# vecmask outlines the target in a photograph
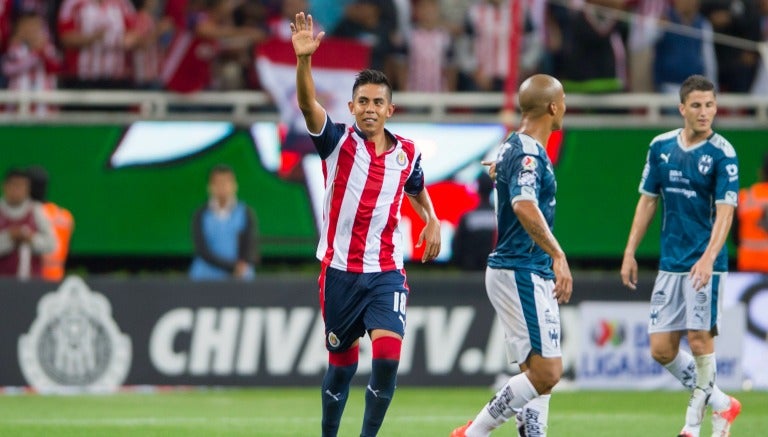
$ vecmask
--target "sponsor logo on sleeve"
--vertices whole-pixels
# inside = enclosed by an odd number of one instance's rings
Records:
[[[519,173],[517,182],[519,186],[531,186],[531,187],[535,186],[536,180],[536,175],[534,171],[524,170]]]
[[[531,171],[535,170],[537,167],[537,163],[535,158],[529,155],[527,155],[522,159],[521,164],[524,170]]]

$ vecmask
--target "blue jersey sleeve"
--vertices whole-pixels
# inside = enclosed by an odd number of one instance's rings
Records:
[[[404,190],[408,195],[415,196],[419,194],[424,188],[424,177],[423,170],[420,164],[421,159],[421,155],[419,155],[416,160],[413,171],[409,177],[406,181],[404,186]]]
[[[333,151],[346,130],[346,126],[343,124],[334,124],[326,112],[326,121],[321,131],[317,134],[309,133],[321,159],[326,159]]]
[[[522,200],[529,200],[538,204],[539,193],[541,186],[542,173],[545,169],[546,165],[539,156],[530,154],[516,153],[502,161],[502,172],[498,174],[498,177],[502,177],[508,186],[510,202],[513,206],[515,202]]]
[[[658,169],[659,165],[658,161],[659,159],[656,152],[656,149],[653,144],[649,148],[646,159],[646,162],[642,174],[639,189],[640,193],[656,197],[660,194],[661,186],[661,182]]]
[[[739,173],[737,156],[726,154],[716,163],[715,196],[715,203],[720,204],[728,204],[737,207],[739,187]]]

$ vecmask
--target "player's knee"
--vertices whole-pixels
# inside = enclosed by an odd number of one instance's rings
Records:
[[[668,364],[674,360],[677,355],[677,350],[673,350],[672,348],[656,346],[651,348],[651,355],[654,360],[662,365]]]
[[[350,348],[344,351],[330,351],[328,357],[329,365],[339,367],[356,366],[358,362],[359,354],[359,345],[355,345]]]
[[[544,394],[549,392],[556,386],[560,379],[562,374],[562,367],[557,365],[551,364],[553,365],[531,366],[528,371],[528,376],[533,386],[539,394]]]
[[[714,349],[714,341],[707,331],[698,331],[689,333],[688,340],[691,351],[694,356],[705,355],[712,352]]]

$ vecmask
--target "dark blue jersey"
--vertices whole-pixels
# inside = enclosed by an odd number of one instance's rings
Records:
[[[660,271],[687,272],[701,258],[709,242],[716,215],[716,205],[721,203],[736,206],[739,188],[738,173],[738,163],[735,151],[731,144],[721,136],[714,133],[704,141],[686,149],[679,141],[681,128],[657,136],[651,143],[639,189],[640,193],[652,196],[661,196],[662,218]],[[714,271],[727,272],[727,249],[724,245],[714,264]]]
[[[518,219],[513,210],[514,202],[525,200],[534,201],[538,206],[551,230],[554,222],[556,183],[553,168],[544,148],[530,136],[514,132],[502,145],[497,156],[496,169],[498,241],[495,251],[489,255],[488,266],[493,268],[531,271],[544,278],[554,279],[551,257],[533,241]]]

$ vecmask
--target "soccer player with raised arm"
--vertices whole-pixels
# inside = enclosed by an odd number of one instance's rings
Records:
[[[739,401],[723,393],[716,385],[715,337],[720,327],[721,306],[728,261],[725,245],[738,197],[738,162],[734,148],[725,138],[711,130],[717,110],[714,85],[701,75],[690,76],[681,86],[679,110],[684,120],[684,127],[659,135],[651,142],[639,189],[640,193],[621,267],[622,283],[631,289],[636,289],[638,268],[635,253],[655,214],[660,198],[662,204],[661,259],[651,298],[649,328],[651,355],[681,382],[691,393],[681,437],[698,437],[707,405],[712,407],[713,436],[729,436],[732,423],[741,410]],[[681,337],[687,334],[692,355],[679,348]]]
[[[485,279],[487,293],[503,327],[509,359],[519,364],[522,372],[509,380],[469,423],[454,430],[450,437],[485,437],[516,415],[520,432],[524,435],[546,436],[550,394],[562,375],[559,304],[568,302],[572,292],[572,276],[564,253],[552,232],[554,218],[556,183],[552,165],[544,148],[553,130],[560,129],[566,108],[564,91],[560,82],[551,76],[540,74],[527,79],[520,85],[519,102],[522,114],[520,130],[510,135],[500,148],[490,172],[496,174],[498,238],[497,248],[489,255]]]
[[[322,437],[336,436],[348,394],[350,383],[358,365],[359,339],[367,332],[372,342],[372,361],[371,376],[365,392],[365,408],[361,436],[368,437],[377,435],[394,392],[406,317],[406,304],[409,292],[403,265],[403,239],[399,229],[400,209],[404,193],[426,224],[419,237],[417,245],[427,244],[421,262],[433,260],[440,252],[440,225],[424,183],[424,178],[420,163],[421,155],[412,141],[390,133],[384,126],[394,111],[391,86],[384,73],[367,69],[359,73],[353,86],[349,109],[356,121],[351,127],[334,123],[317,100],[311,70],[311,56],[318,48],[324,33],[314,36],[312,17],[298,13],[291,25],[293,47],[297,58],[296,80],[298,104],[304,116],[309,133],[323,162],[326,189],[323,208],[323,220],[317,256],[321,263],[319,282],[319,298],[325,325],[325,341],[329,356],[329,366],[322,383]]]

